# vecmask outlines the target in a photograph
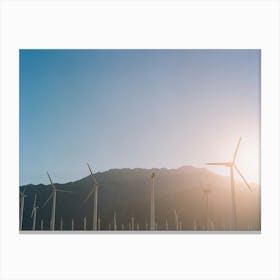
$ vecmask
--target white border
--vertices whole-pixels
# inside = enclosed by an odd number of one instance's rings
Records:
[[[279,46],[279,2],[266,0],[252,1],[138,1],[91,1],[20,1],[1,1],[1,119],[1,182],[0,205],[1,209],[0,278],[5,279],[171,279],[279,279],[279,181]],[[19,235],[18,229],[18,173],[18,53],[20,48],[253,48],[262,49],[262,234],[249,235],[83,235]]]

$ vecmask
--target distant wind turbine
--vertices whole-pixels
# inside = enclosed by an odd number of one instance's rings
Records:
[[[114,212],[114,216],[113,223],[114,230],[117,230],[117,225],[116,216],[116,212]]]
[[[72,191],[68,191],[57,189],[54,184],[48,172],[47,173],[48,177],[50,181],[52,188],[52,192],[48,199],[45,202],[42,207],[43,208],[45,207],[50,199],[53,198],[52,205],[51,225],[51,229],[52,231],[55,230],[55,223],[56,205],[56,192],[72,193],[70,192]]]
[[[87,230],[87,217],[84,217],[84,230]]]
[[[60,223],[60,229],[62,232],[63,228],[63,220],[61,216]]]
[[[213,230],[215,230],[215,226],[213,220],[211,220],[210,223],[211,230],[215,231]]]
[[[133,232],[134,228],[134,216],[132,216],[131,219],[131,229]]]
[[[197,229],[197,224],[196,220],[194,220],[193,225],[193,230],[196,231]]]
[[[168,222],[166,218],[165,225],[165,230],[168,230]]]
[[[237,167],[235,163],[241,140],[241,137],[240,137],[237,144],[233,157],[233,160],[230,162],[217,162],[207,163],[207,165],[216,165],[228,167],[230,171],[231,192],[232,208],[232,229],[235,230],[237,229],[237,223],[236,204],[235,190],[234,179],[234,170],[238,173],[250,191],[252,192],[252,190],[250,186],[241,172]]]
[[[25,188],[22,193],[21,191],[20,194],[21,201],[20,205],[21,203],[20,208],[20,230],[22,230],[23,220],[24,205],[25,197],[26,199],[27,195],[25,195]]]
[[[71,228],[73,232],[74,229],[74,219],[72,219]]]
[[[91,195],[93,194],[93,200],[94,198],[93,205],[94,203],[93,210],[93,230],[97,230],[98,229],[97,226],[98,221],[97,220],[98,215],[97,211],[98,207],[98,187],[99,189],[98,183],[94,174],[89,164],[87,163],[88,168],[90,172],[91,176],[93,180],[92,190],[90,192],[84,201],[84,203],[88,200]]]
[[[209,230],[209,195],[211,192],[210,188],[209,187],[205,187],[204,184],[203,185],[200,179],[200,186],[202,189],[205,199],[205,218],[206,230]]]
[[[177,232],[179,228],[179,222],[178,215],[176,210],[174,210],[175,224],[175,225]]]
[[[41,220],[41,230],[45,229],[44,228],[44,222],[42,218]]]
[[[32,230],[36,230],[36,223],[37,209],[40,207],[36,206],[36,201],[37,195],[35,194],[34,202],[31,214],[31,219],[33,216],[33,221]]]
[[[151,188],[151,211],[150,220],[151,218],[150,223],[150,230],[155,230],[155,198],[154,187],[155,173],[152,173],[151,178],[152,183]]]

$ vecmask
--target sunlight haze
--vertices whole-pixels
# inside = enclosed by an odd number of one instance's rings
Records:
[[[236,163],[248,181],[259,183],[260,161],[260,50],[20,50],[20,185],[28,184],[48,183],[47,170],[55,182],[63,183],[78,180],[88,175],[87,162],[91,164],[95,172],[116,168],[176,168],[186,165],[209,168],[213,172],[228,176],[228,168],[204,165],[208,162],[231,161],[239,137],[243,136]]]

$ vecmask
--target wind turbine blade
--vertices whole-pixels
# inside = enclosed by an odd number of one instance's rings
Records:
[[[92,177],[95,185],[98,186],[98,184],[94,174],[89,164],[87,162],[87,165],[91,174]]]
[[[227,166],[231,163],[227,162],[209,162],[211,163],[206,163],[206,165],[214,165]]]
[[[36,206],[36,193],[35,195],[33,207],[33,210]]]
[[[24,194],[26,190],[25,188],[21,193],[20,191],[20,195],[23,196],[24,196]]]
[[[93,194],[94,190],[90,190],[92,191],[88,194],[83,203],[87,203],[86,202],[92,194]]]
[[[88,168],[91,174],[92,176],[93,174],[92,170],[89,164],[88,162],[87,164]]]
[[[72,191],[63,190],[59,189],[56,189],[57,192],[70,193],[72,193]]]
[[[53,195],[53,191],[47,200],[46,200],[42,207],[43,209],[45,207],[48,202],[52,197]]]
[[[237,144],[234,154],[233,158],[233,162],[235,162],[239,148],[240,144],[242,138],[240,137]]]
[[[51,178],[48,172],[47,173],[48,177],[53,188],[55,189],[55,187]]]
[[[235,169],[243,180],[244,182],[247,186],[252,193],[252,190],[250,186],[246,180],[245,178],[235,164],[234,167]]]

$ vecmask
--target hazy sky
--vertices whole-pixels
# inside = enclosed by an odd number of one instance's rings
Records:
[[[103,171],[113,168],[158,167],[175,168],[185,165],[203,166],[206,161],[231,161],[238,137],[243,136],[237,163],[246,178],[250,181],[258,182],[259,178],[260,135],[260,50],[20,50],[20,185],[31,183],[48,183],[46,171],[50,173],[54,181],[62,183],[76,180],[88,175],[87,162],[91,164],[95,171]],[[211,167],[212,172],[227,174],[229,170],[225,168]]]

